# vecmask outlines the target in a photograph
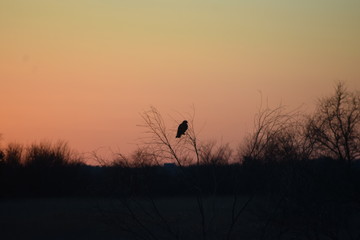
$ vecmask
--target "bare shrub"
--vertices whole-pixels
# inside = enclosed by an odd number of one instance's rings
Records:
[[[153,153],[154,152],[150,149],[146,147],[140,147],[133,153],[132,158],[132,166],[137,167],[143,167],[159,165],[159,161],[157,155]]]
[[[301,114],[297,111],[287,111],[286,107],[282,105],[273,109],[268,107],[264,109],[260,107],[259,112],[255,115],[253,132],[245,138],[245,143],[240,147],[239,152],[240,158],[267,161],[271,160],[276,161],[289,160],[304,159],[308,157],[312,150],[312,144],[304,133],[304,127],[302,123]]]
[[[113,161],[110,162],[109,166],[125,168],[129,168],[133,166],[132,165],[131,159],[128,158],[128,157],[121,153],[117,153],[114,158]]]
[[[129,157],[121,153],[116,153],[114,159],[110,164],[110,166],[122,167],[126,167],[130,168],[133,167],[138,168],[143,167],[156,166],[160,165],[156,155],[154,154],[152,150],[145,146],[146,147],[140,147],[135,150]]]
[[[66,165],[79,164],[82,162],[80,157],[76,156],[68,146],[69,145],[65,142],[60,141],[54,144],[47,142],[43,142],[39,144],[32,144],[27,150],[24,158],[24,162],[25,166],[49,167],[66,166]]]
[[[224,165],[228,164],[231,158],[232,154],[232,150],[229,145],[230,144],[225,144],[217,146],[215,142],[209,142],[209,143],[201,145],[200,150],[200,156],[201,164],[210,165]]]
[[[4,158],[6,165],[11,166],[20,166],[22,162],[22,158],[24,150],[22,145],[15,143],[10,143],[5,150],[4,157]]]

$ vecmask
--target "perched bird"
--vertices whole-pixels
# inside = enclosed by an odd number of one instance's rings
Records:
[[[178,127],[176,138],[180,138],[182,134],[183,136],[188,128],[188,123],[185,119]]]

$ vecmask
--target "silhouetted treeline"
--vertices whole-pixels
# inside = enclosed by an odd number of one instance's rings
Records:
[[[85,165],[80,163],[70,163],[57,165],[43,164],[14,165],[2,161],[0,165],[0,196],[5,197],[88,197],[96,196],[100,197],[141,196],[170,196],[199,194],[204,195],[262,194],[284,194],[288,197],[293,197],[298,201],[307,201],[317,196],[330,199],[343,199],[352,200],[360,202],[360,164],[356,161],[351,165],[332,159],[318,159],[314,160],[273,162],[264,162],[253,160],[246,161],[241,164],[211,165],[192,165],[178,168],[176,165],[135,167],[107,166],[102,167]]]

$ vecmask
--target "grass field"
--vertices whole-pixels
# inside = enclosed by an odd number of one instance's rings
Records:
[[[78,199],[74,198],[54,199],[27,199],[5,200],[0,201],[0,239],[6,240],[31,239],[116,239],[121,240],[146,239],[273,239],[356,239],[359,230],[354,224],[359,221],[353,221],[346,226],[349,230],[344,230],[341,223],[335,226],[329,226],[328,230],[311,228],[317,220],[311,219],[307,222],[300,222],[304,220],[294,215],[284,215],[283,210],[275,208],[273,203],[281,203],[281,199],[271,200],[263,196],[251,200],[228,235],[231,226],[233,203],[233,197],[202,198],[200,200],[194,197],[160,198],[154,199]],[[249,199],[248,195],[238,199],[235,213],[239,211]],[[200,210],[199,203],[203,206],[203,216]]]
[[[180,239],[201,238],[201,216],[196,198],[158,198],[153,202],[148,199],[129,199],[125,201],[117,199],[76,199],[67,198],[63,199],[26,199],[6,200],[0,201],[0,219],[1,239],[121,239],[128,239],[147,238],[148,233],[131,216],[127,207],[133,209],[136,216],[141,223],[160,239],[165,239],[173,237],[169,232],[166,225],[170,226]],[[220,238],[216,234],[223,231],[231,213],[232,198],[207,198],[200,201],[204,204],[207,238]],[[137,233],[127,233],[128,230],[135,230]],[[159,212],[153,209],[155,205]],[[159,219],[160,214],[164,219]]]
[[[1,239],[90,239],[121,239],[112,228],[108,228],[101,218],[97,209],[98,200],[90,199],[23,199],[19,200],[10,200],[2,201],[0,205],[0,216]]]

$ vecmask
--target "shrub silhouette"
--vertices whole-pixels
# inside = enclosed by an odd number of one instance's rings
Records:
[[[78,186],[79,179],[78,178],[80,168],[83,164],[80,158],[74,155],[66,143],[62,142],[58,142],[54,144],[48,143],[33,144],[27,148],[19,144],[9,144],[3,151],[3,158],[0,171],[0,184],[3,190],[0,195],[7,196],[55,196],[73,193]]]
[[[4,150],[5,151],[1,153],[4,164],[8,166],[17,167],[21,165],[22,163],[22,158],[24,150],[22,145],[14,143],[12,143],[7,146],[8,147]]]
[[[39,144],[33,144],[27,149],[24,161],[24,165],[27,166],[37,167],[41,168],[65,166],[75,164],[80,162],[79,158],[75,158],[72,152],[66,143],[61,141],[53,144],[47,142],[43,142]]]

